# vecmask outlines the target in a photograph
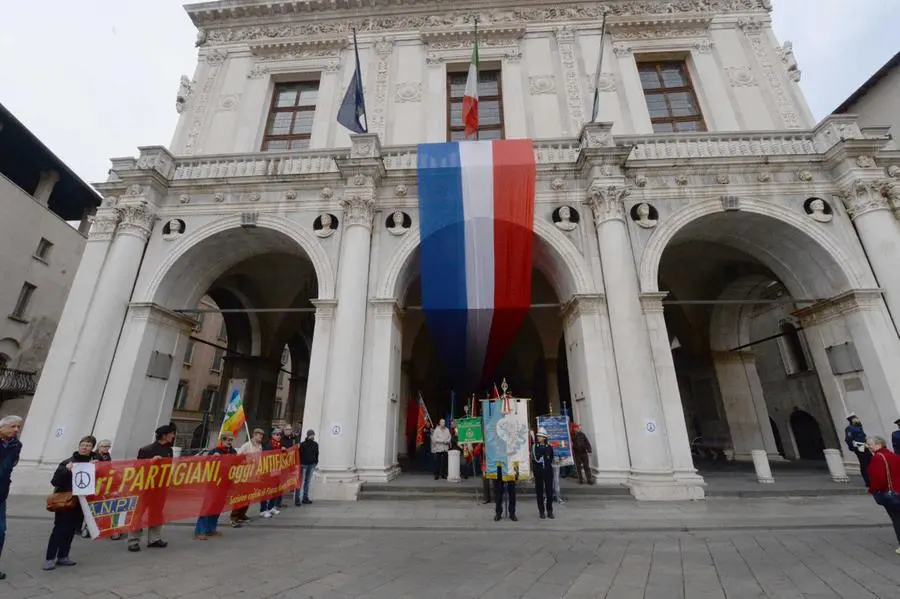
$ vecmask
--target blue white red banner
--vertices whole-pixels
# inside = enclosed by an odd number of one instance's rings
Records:
[[[423,309],[429,328],[451,378],[475,389],[487,382],[521,326],[531,302],[533,227],[536,168],[532,140],[495,140],[487,141],[420,144],[418,151],[418,179],[421,246],[420,253]]]
[[[574,461],[572,453],[569,425],[569,421],[567,415],[550,415],[546,416],[537,416],[537,427],[546,429],[548,436],[548,442],[553,449],[554,457],[559,458],[559,464],[562,466],[569,466],[574,465]]]

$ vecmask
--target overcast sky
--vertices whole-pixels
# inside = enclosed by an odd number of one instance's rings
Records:
[[[177,119],[174,103],[180,75],[193,75],[197,51],[194,45],[196,32],[178,0],[11,0],[4,3],[0,25],[0,101],[89,183],[105,180],[111,157],[136,155],[138,146],[169,144]],[[802,74],[801,86],[817,120],[829,113],[897,51],[900,32],[900,0],[774,0],[774,29],[780,41],[791,40]]]

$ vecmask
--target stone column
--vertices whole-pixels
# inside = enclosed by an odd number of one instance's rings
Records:
[[[302,414],[303,420],[304,435],[307,430],[314,430],[317,436],[322,436],[322,415],[324,407],[325,387],[329,361],[332,332],[335,310],[336,300],[330,299],[311,300],[316,307],[314,332],[310,353],[309,373],[307,378],[305,402]]]
[[[767,408],[755,362],[755,356],[752,352],[730,351],[718,351],[711,354],[731,435],[736,460],[745,461],[752,460],[751,451],[756,450],[765,450],[770,461],[781,461],[772,432]]]
[[[56,184],[59,180],[59,173],[54,170],[41,171],[39,181],[33,194],[33,196],[37,202],[46,207],[53,190]]]
[[[628,442],[626,434],[608,314],[602,295],[580,295],[574,297],[564,306],[561,316],[564,334],[573,411],[572,417],[580,424],[593,445],[592,467],[596,469],[596,477],[601,483],[624,484],[628,482],[629,470]]]
[[[649,332],[651,348],[660,395],[675,475],[677,479],[690,481],[696,484],[702,484],[702,478],[698,475],[693,463],[690,447],[690,439],[688,433],[665,319],[662,301],[667,293],[643,293],[641,298]]]
[[[889,196],[898,194],[898,184],[893,182],[856,180],[842,192],[842,199],[855,226],[879,285],[885,291],[885,298],[895,329],[900,330],[900,275],[897,270],[896,257],[900,255],[900,224],[892,213]]]
[[[143,194],[125,198],[117,206],[121,219],[84,317],[84,323],[70,362],[60,366],[68,371],[66,379],[60,390],[61,396],[54,413],[49,438],[37,439],[28,434],[23,440],[35,446],[46,444],[40,457],[43,462],[58,462],[71,453],[80,437],[93,431],[101,400],[119,339],[135,280],[141,265],[144,249],[156,218],[155,208]],[[80,296],[73,301],[83,301]],[[133,186],[138,193],[140,186]]]
[[[362,426],[358,429],[357,454],[356,463],[360,478],[368,481],[385,482],[395,477],[398,472],[394,440],[397,423],[395,413],[399,403],[401,327],[402,317],[395,299],[372,299],[370,303],[372,321],[367,343],[369,369],[365,377],[365,388],[361,394],[359,411]]]
[[[545,364],[547,384],[548,404],[553,414],[561,414],[561,404],[560,399],[557,368],[558,366],[558,360],[555,358],[545,358]]]
[[[332,335],[332,345],[328,367],[322,432],[319,437],[321,449],[319,470],[327,482],[357,482],[356,452],[366,321],[370,252],[375,203],[375,187],[383,172],[377,135],[364,134],[351,136],[351,157],[338,161],[338,166],[347,181],[343,203],[342,231],[337,286],[338,301]]]
[[[632,472],[638,480],[645,476],[651,479],[664,475],[672,476],[672,462],[663,413],[661,408],[647,328],[640,302],[637,277],[625,220],[624,198],[630,193],[626,187],[612,185],[604,185],[596,180],[591,186],[588,202],[593,212],[597,233],[617,368],[631,456]]]
[[[115,233],[122,216],[112,201],[106,200],[93,219],[87,242],[58,325],[33,398],[23,433],[23,448],[19,469],[29,465],[37,466],[44,454],[44,447],[59,426],[63,426],[55,416],[60,403],[72,401],[64,392],[79,341],[85,330],[84,325],[100,280]],[[47,464],[53,466],[53,457],[48,457]]]
[[[411,382],[410,378],[411,368],[411,363],[407,360],[401,361],[401,378],[400,382],[399,411],[398,419],[396,451],[397,455],[408,455],[408,450],[409,440],[406,435],[409,404],[411,400]]]

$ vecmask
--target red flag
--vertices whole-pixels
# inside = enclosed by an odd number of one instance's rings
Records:
[[[498,399],[500,398],[500,394],[498,389],[495,382],[494,382],[493,387],[493,392],[492,399]]]
[[[473,48],[472,56],[468,72],[466,86],[463,99],[462,112],[462,117],[465,128],[464,136],[467,137],[477,134],[479,126],[478,101],[478,69],[479,57],[477,40],[476,38]]]
[[[419,447],[424,444],[424,429],[426,425],[431,423],[431,419],[420,393],[418,399],[417,429],[416,438],[416,446]]]

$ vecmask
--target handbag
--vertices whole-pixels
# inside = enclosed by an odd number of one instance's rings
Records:
[[[70,510],[75,508],[77,504],[77,500],[73,495],[71,491],[59,491],[50,494],[46,500],[46,509],[50,512],[57,512]]]
[[[888,486],[888,491],[877,492],[873,493],[873,498],[877,504],[891,510],[900,510],[900,495],[894,490],[892,486],[890,470],[888,462],[885,456],[881,453],[878,453],[885,463]]]

